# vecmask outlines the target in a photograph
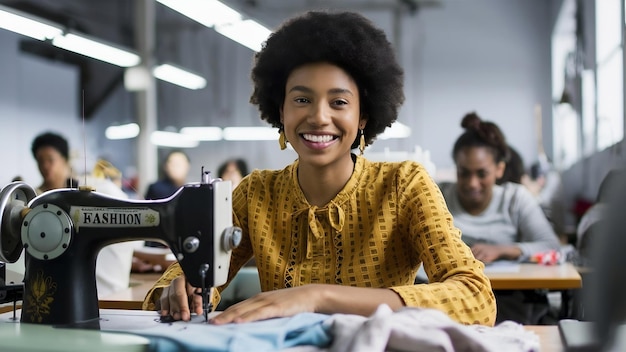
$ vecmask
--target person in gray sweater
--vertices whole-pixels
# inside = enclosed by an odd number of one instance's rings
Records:
[[[473,214],[465,209],[462,204],[459,187],[464,187],[456,183],[439,184],[443,193],[450,211],[453,215],[455,225],[462,230],[462,237],[465,243],[469,245],[477,258],[487,264],[499,259],[527,261],[535,254],[559,249],[558,239],[536,200],[524,186],[516,183],[507,182],[501,185],[493,185],[489,204],[479,213]]]
[[[462,231],[462,239],[472,250],[475,257],[487,264],[497,260],[525,261],[538,253],[560,249],[558,238],[535,198],[523,185],[507,182],[497,186],[496,180],[502,177],[509,156],[507,143],[504,135],[496,124],[483,120],[475,113],[469,113],[463,119],[461,125],[466,131],[455,142],[452,155],[457,169],[457,183],[439,184],[454,221],[454,225]],[[540,324],[549,307],[545,293],[533,291],[501,291],[495,290],[498,309],[497,321],[512,320],[524,324]]]

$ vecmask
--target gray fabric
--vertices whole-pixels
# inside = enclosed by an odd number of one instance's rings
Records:
[[[537,335],[524,329],[523,325],[508,321],[493,327],[478,325],[465,325],[452,321],[449,316],[438,310],[407,307],[394,312],[386,305],[381,305],[373,315],[369,317],[343,314],[335,314],[323,323],[334,337],[329,352],[349,352],[370,351],[374,352],[393,351],[444,351],[489,352],[493,351],[522,352],[539,351],[539,339]]]
[[[446,200],[448,207],[454,218],[454,225],[462,231],[462,238],[469,246],[479,242],[491,244],[516,244],[522,251],[521,261],[536,253],[559,249],[559,242],[557,237],[535,198],[531,194],[524,186],[518,184],[506,183],[500,186],[495,185],[493,189],[493,196],[490,204],[482,214],[476,215],[471,215],[464,210],[459,202],[455,183],[439,184],[443,194]]]

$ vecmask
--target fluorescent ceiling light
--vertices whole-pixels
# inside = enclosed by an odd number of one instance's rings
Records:
[[[157,146],[179,148],[192,148],[197,146],[199,142],[189,136],[175,132],[161,131],[153,131],[150,137],[151,142]]]
[[[261,50],[263,41],[266,41],[271,33],[271,31],[254,20],[249,19],[242,21],[229,23],[221,25],[216,25],[215,30],[219,33],[257,52]]]
[[[124,86],[126,90],[131,91],[140,91],[148,89],[153,80],[151,71],[143,65],[139,65],[137,66],[129,67],[124,70]]]
[[[223,129],[223,137],[225,140],[236,141],[248,141],[271,140],[278,140],[279,135],[276,128],[268,127],[227,127]]]
[[[160,3],[176,11],[205,26],[210,27],[226,23],[241,21],[242,17],[240,13],[217,0],[156,0]]]
[[[62,33],[62,28],[59,26],[41,19],[34,19],[33,16],[27,14],[4,6],[0,6],[0,27],[10,31],[36,39],[41,40],[50,39]]]
[[[69,32],[64,34],[63,27],[52,22],[18,11],[0,5],[0,27],[26,36],[40,40],[44,40],[51,39],[54,46],[74,52],[119,66],[124,67],[136,66],[141,61],[139,56],[132,52],[85,35]]]
[[[378,139],[384,140],[389,139],[397,139],[406,138],[410,137],[411,133],[411,128],[401,123],[396,121],[391,126],[386,128],[384,132],[378,136]]]
[[[136,54],[112,45],[107,44],[95,39],[91,39],[84,35],[80,35],[72,33],[68,33],[64,35],[55,37],[52,42],[55,46],[71,51],[122,67],[129,67],[134,66],[140,63],[140,57]]]
[[[166,6],[199,23],[209,27],[214,27],[217,32],[255,51],[260,51],[262,43],[269,37],[271,31],[252,19],[244,20],[241,13],[217,0],[156,0]]]
[[[140,130],[139,125],[135,123],[130,123],[121,125],[114,126],[110,126],[106,128],[105,133],[106,138],[111,140],[126,139],[134,138],[139,134]]]
[[[222,139],[222,129],[219,127],[185,127],[180,130],[180,133],[187,135],[198,141],[218,141]]]
[[[153,73],[156,78],[193,90],[201,89],[206,86],[206,80],[200,76],[170,64],[163,64],[153,68]]]

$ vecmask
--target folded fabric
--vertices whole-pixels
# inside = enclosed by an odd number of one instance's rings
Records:
[[[525,330],[523,326],[511,321],[505,321],[495,327],[489,327],[478,325],[466,326],[453,321],[443,312],[431,309],[407,308],[394,312],[386,305],[381,305],[370,318],[354,315],[335,314],[323,323],[325,329],[331,332],[333,336],[333,341],[328,351],[332,352],[373,351],[440,351],[489,352],[493,351],[528,352],[539,351],[539,339],[537,335],[530,331]]]

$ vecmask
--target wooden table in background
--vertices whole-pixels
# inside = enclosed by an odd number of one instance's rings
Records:
[[[132,273],[130,279],[130,287],[124,290],[115,293],[99,300],[99,307],[102,309],[141,309],[142,303],[146,294],[154,284],[162,275],[159,273]]]
[[[487,269],[486,274],[491,282],[493,289],[505,290],[509,289],[513,290],[522,289],[538,289],[561,290],[574,289],[582,287],[582,280],[580,275],[574,266],[568,263],[550,266],[544,265],[523,263],[519,265],[519,270],[515,272],[489,272]],[[115,293],[100,300],[100,308],[111,309],[141,309],[141,305],[147,292],[161,275],[158,273],[145,273],[143,274],[131,274],[131,287],[122,291]]]
[[[569,263],[557,265],[545,265],[524,263],[519,265],[519,271],[515,272],[490,272],[486,269],[485,273],[491,282],[492,289],[507,290],[541,289],[558,290],[562,290],[582,288],[582,280],[580,275],[575,266]]]
[[[561,290],[573,289],[582,287],[582,280],[580,275],[574,266],[568,263],[560,265],[550,266],[535,264],[525,264],[519,264],[519,271],[515,272],[491,272],[487,271],[486,274],[490,280],[493,289],[538,289]],[[107,309],[140,309],[146,294],[161,275],[160,273],[143,273],[141,274],[133,273],[130,280],[131,287],[122,291],[115,293],[100,300],[100,308]]]
[[[130,287],[126,289],[113,294],[104,298],[99,301],[100,308],[105,309],[141,309],[142,303],[146,294],[153,285],[160,277],[161,273],[133,273],[130,277]],[[7,282],[21,282],[23,278],[23,274],[17,273],[7,269]],[[0,306],[0,313],[4,313],[13,309],[13,304],[7,303]],[[21,301],[19,301],[18,308],[21,307]]]
[[[547,325],[545,326],[525,326],[525,329],[531,331],[535,332],[539,337],[540,343],[540,352],[563,352],[563,345],[559,333],[558,326],[554,325]]]

